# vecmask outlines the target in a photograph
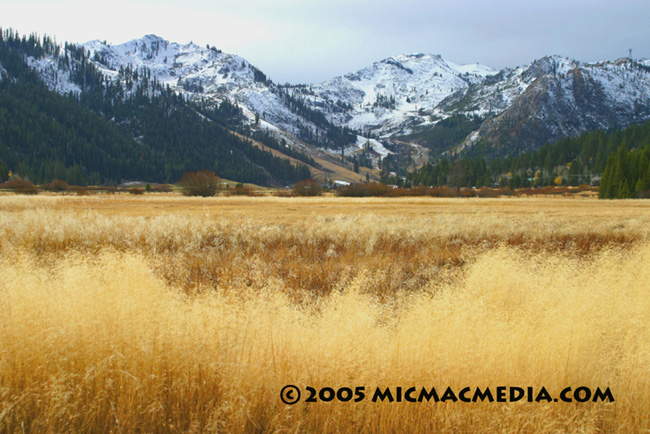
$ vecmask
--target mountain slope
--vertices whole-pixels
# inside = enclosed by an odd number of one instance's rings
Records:
[[[497,71],[481,65],[459,65],[432,54],[411,54],[387,58],[360,70],[319,84],[305,85],[277,85],[242,57],[222,52],[214,47],[172,43],[154,35],[147,36],[117,46],[94,40],[81,46],[69,44],[58,54],[53,49],[42,55],[27,53],[26,59],[51,89],[63,94],[73,94],[96,112],[109,117],[114,110],[110,102],[117,95],[131,101],[144,86],[146,97],[152,98],[168,91],[201,108],[200,115],[214,121],[221,104],[237,107],[224,126],[250,136],[265,131],[286,144],[286,156],[298,153],[348,169],[361,165],[376,169],[387,166],[399,170],[420,165],[430,157],[434,159],[463,152],[490,157],[517,154],[590,130],[618,128],[650,119],[650,63],[620,59],[614,62],[583,63],[558,56],[545,57],[525,66]],[[139,131],[130,126],[133,137],[139,138]]]
[[[223,106],[208,109],[188,102],[169,88],[163,86],[143,68],[139,74],[129,66],[110,79],[96,69],[83,49],[68,45],[64,48],[53,45],[48,39],[18,38],[6,31],[0,40],[0,59],[4,72],[0,81],[0,157],[21,175],[38,182],[46,182],[56,178],[63,178],[74,184],[119,182],[123,179],[136,179],[154,182],[175,182],[186,171],[208,169],[230,179],[261,184],[285,185],[311,176],[305,165],[295,165],[232,134],[216,121],[226,116],[220,110]],[[62,89],[80,89],[69,97],[59,95]],[[56,92],[45,86],[41,79],[45,79]]]
[[[639,63],[626,58],[613,62],[583,63],[558,56],[547,56],[527,66],[497,72],[478,65],[459,66],[445,61],[439,56],[418,54],[385,59],[359,71],[311,87],[312,95],[308,101],[325,111],[333,122],[350,126],[370,134],[378,134],[385,140],[414,141],[431,149],[434,156],[449,151],[456,153],[464,150],[491,157],[518,153],[537,148],[565,137],[573,137],[590,130],[618,128],[650,119],[650,75],[647,61]],[[457,119],[452,124],[461,127],[455,134],[444,134],[442,120]],[[455,137],[455,142],[440,141],[440,136]],[[466,129],[476,123],[474,131]]]
[[[489,156],[517,153],[596,128],[612,129],[646,120],[650,85],[647,65],[626,60],[588,64],[557,56],[545,57],[523,67],[499,71],[480,65],[458,65],[437,55],[425,54],[400,55],[382,60],[358,71],[314,85],[275,86],[261,71],[239,56],[224,53],[213,47],[200,47],[194,44],[179,45],[149,34],[141,39],[114,46],[92,40],[84,46],[101,71],[108,77],[116,77],[121,69],[130,65],[132,70],[146,68],[159,82],[190,99],[218,102],[228,99],[241,105],[249,125],[284,132],[317,147],[355,151],[366,140],[333,125],[358,131],[364,136],[381,136],[380,145],[392,144],[394,152],[404,152],[405,146],[400,142],[412,142],[405,152],[421,152],[413,142],[431,148],[434,155],[455,148],[454,153],[481,144],[472,151]],[[464,116],[487,121],[472,131],[461,130],[453,136],[468,133],[451,145],[426,140],[439,136],[434,131],[440,121],[453,117]],[[288,145],[305,150],[304,144],[290,140]],[[472,125],[460,122],[466,128]]]
[[[620,128],[650,119],[650,69],[645,65],[626,59],[595,64],[586,64],[557,57],[539,59],[520,73],[513,73],[468,94],[465,98],[479,104],[493,104],[497,93],[494,88],[525,89],[508,104],[503,104],[504,109],[496,115],[486,120],[477,131],[469,136],[457,150],[468,150],[485,156],[502,156],[536,149],[545,144],[555,142],[565,137],[574,137],[586,131]],[[447,106],[454,101],[446,101]]]
[[[436,108],[444,99],[457,92],[464,91],[473,85],[498,72],[480,65],[459,65],[445,61],[440,55],[420,54],[412,54],[387,58],[359,71],[341,76],[311,87],[312,94],[308,99],[315,106],[324,109],[333,122],[362,131],[371,130],[376,134],[382,135],[402,133],[411,126],[431,122],[431,116],[437,116]],[[335,110],[342,107],[348,110]]]
[[[307,107],[300,107],[299,101],[292,100],[291,96],[277,86],[262,72],[240,56],[225,53],[213,47],[201,47],[192,43],[184,45],[169,42],[155,35],[148,36],[119,45],[110,45],[97,41],[86,43],[84,47],[102,73],[114,80],[122,69],[129,65],[135,71],[146,69],[160,83],[192,100],[210,101],[215,105],[227,99],[243,107],[248,122],[258,124],[258,119],[262,120],[267,128],[283,130],[315,145],[333,148],[344,147],[355,141],[356,136],[332,125],[318,112],[311,113]]]

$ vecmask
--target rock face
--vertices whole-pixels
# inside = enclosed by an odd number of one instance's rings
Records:
[[[569,136],[576,136],[589,130],[618,128],[650,119],[650,69],[643,64],[624,59],[598,64],[561,63],[558,69],[557,59],[546,58],[534,63],[521,75],[521,80],[532,80],[523,92],[518,96],[500,113],[486,120],[475,134],[466,140],[458,149],[469,149],[476,145],[478,153],[489,156],[514,154],[537,148]]]

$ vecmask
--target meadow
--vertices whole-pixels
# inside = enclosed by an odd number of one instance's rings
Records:
[[[601,201],[586,197],[560,198],[445,199],[435,198],[307,198],[239,197],[189,198],[173,194],[71,196],[0,196],[0,433],[201,433],[430,432],[469,433],[638,433],[650,431],[650,202],[641,200]],[[375,388],[458,390],[500,386],[545,389],[555,399],[565,387],[610,388],[614,402],[515,401],[511,402],[372,402]],[[309,387],[334,389],[364,387],[366,398],[360,401],[306,402]],[[304,395],[296,405],[285,405],[279,393],[285,385],[297,385]]]

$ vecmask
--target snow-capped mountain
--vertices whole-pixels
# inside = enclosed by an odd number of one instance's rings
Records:
[[[117,91],[128,97],[136,94],[144,82],[149,82],[149,96],[153,96],[161,86],[167,87],[187,100],[200,102],[203,107],[217,106],[225,100],[238,104],[252,133],[264,129],[275,135],[278,142],[316,159],[315,173],[322,179],[328,179],[335,175],[347,181],[360,181],[364,175],[353,172],[353,164],[349,157],[355,150],[363,149],[368,151],[365,161],[377,165],[379,160],[390,153],[381,143],[358,136],[354,132],[332,125],[321,112],[312,110],[294,97],[291,89],[277,86],[260,71],[240,56],[224,53],[214,47],[172,43],[154,35],[116,45],[96,40],[82,45],[66,44],[65,48],[59,48],[25,54],[24,58],[28,66],[33,67],[50,89],[63,94],[81,94],[85,92],[85,74],[96,74],[84,67],[85,62],[90,63],[101,77],[93,76],[92,83],[103,82],[107,88],[112,87],[111,94]],[[337,155],[346,152],[348,160]],[[284,155],[295,155],[290,151]]]
[[[118,45],[111,45],[98,41],[91,41],[84,45],[103,73],[109,77],[117,77],[120,69],[129,65],[135,70],[146,68],[161,83],[170,87],[190,99],[208,99],[216,103],[226,98],[241,105],[246,116],[252,121],[258,115],[270,129],[274,127],[296,135],[300,134],[299,126],[309,122],[292,112],[282,99],[277,87],[259,70],[242,57],[232,54],[224,53],[214,47],[202,47],[192,43],[183,45],[167,41],[155,35],[148,35],[140,39],[131,41]]]
[[[128,68],[137,74],[146,69],[163,85],[167,85],[190,98],[195,95],[236,95],[240,92],[263,91],[269,88],[264,84],[266,77],[244,59],[238,56],[223,53],[215,48],[203,48],[191,43],[183,45],[167,41],[155,35],[148,35],[140,39],[134,40],[118,45],[112,45],[97,40],[89,42],[81,46],[107,79],[114,81],[123,76],[124,69]],[[70,80],[69,74],[61,73],[62,66],[55,56],[45,56],[38,59],[31,57],[27,59],[29,65],[38,70],[48,87],[61,93],[82,92],[81,88]]]
[[[376,159],[384,157],[407,143],[407,152],[422,152],[422,146],[442,149],[424,140],[410,140],[411,134],[435,128],[440,121],[455,115],[480,116],[484,121],[480,128],[468,132],[452,151],[468,150],[480,143],[488,155],[516,153],[592,129],[620,127],[650,119],[650,60],[636,62],[626,58],[608,62],[584,63],[558,56],[545,57],[525,66],[497,71],[479,64],[459,65],[432,54],[410,54],[386,58],[360,70],[318,84],[286,86],[276,85],[257,68],[240,56],[224,53],[214,47],[172,43],[152,34],[117,46],[94,40],[82,46],[107,79],[114,80],[124,76],[123,71],[147,71],[159,82],[188,98],[216,103],[226,99],[240,104],[250,124],[280,134],[294,147],[308,148],[305,142],[323,148],[351,151],[364,149],[370,144]],[[62,93],[81,92],[81,87],[67,78],[53,57],[27,60],[41,75],[50,88]],[[347,133],[339,127],[350,128],[358,134]],[[380,137],[368,142],[367,136]]]
[[[456,95],[440,104],[442,110],[470,113],[477,108],[490,114],[479,130],[471,134],[458,149],[465,149],[482,142],[483,151],[490,155],[504,155],[534,149],[547,143],[552,143],[569,136],[576,136],[589,130],[619,128],[650,119],[650,68],[645,64],[625,58],[614,61],[594,63],[583,63],[557,56],[541,58],[527,67],[504,71],[485,80],[480,86],[474,87],[462,95]]]
[[[481,141],[493,149],[497,143],[501,145],[500,155],[532,149],[568,136],[574,136],[588,130],[617,128],[650,119],[650,64],[648,60],[636,62],[626,58],[611,62],[583,63],[559,56],[547,56],[526,66],[498,71],[479,65],[457,65],[446,61],[439,56],[416,54],[385,59],[361,70],[312,87],[314,94],[307,98],[314,106],[326,110],[331,121],[363,131],[371,131],[385,138],[408,135],[413,130],[423,131],[451,115],[477,115],[487,119],[479,130],[470,133],[457,150],[466,149]],[[349,106],[347,111],[328,111],[328,101],[336,107]]]
[[[326,108],[333,103],[335,107],[348,107],[347,111],[329,111],[329,118],[335,123],[362,131],[370,129],[381,135],[402,132],[411,125],[430,121],[432,115],[437,115],[436,108],[444,99],[457,92],[466,92],[471,86],[482,82],[485,78],[499,72],[482,65],[460,65],[446,61],[440,55],[422,54],[411,54],[387,58],[358,71],[334,78],[318,85],[312,86],[313,94],[307,98],[314,106]]]
[[[266,77],[244,59],[236,55],[226,54],[215,48],[206,47],[204,48],[192,43],[182,45],[167,41],[155,35],[147,35],[141,39],[131,41],[118,45],[109,45],[96,40],[83,45],[97,61],[104,73],[110,76],[115,76],[120,68],[130,65],[136,69],[146,67],[162,83],[190,92],[197,92],[202,88],[209,93],[235,91],[242,88],[263,87],[260,83],[265,81]]]

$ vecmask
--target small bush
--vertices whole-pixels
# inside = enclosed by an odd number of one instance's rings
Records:
[[[499,196],[499,195],[498,191],[492,188],[486,187],[482,187],[476,193],[478,197],[485,198],[495,198]]]
[[[252,188],[241,183],[237,183],[239,184],[236,184],[235,188],[229,191],[227,195],[236,196],[258,196],[258,195]]]
[[[348,197],[359,197],[380,196],[384,196],[391,192],[391,188],[384,184],[375,182],[362,184],[351,184],[347,186],[339,187],[336,192],[337,196]]]
[[[145,191],[145,189],[134,187],[128,190],[129,193],[133,195],[144,195]]]
[[[72,188],[67,182],[62,180],[57,179],[52,181],[41,186],[40,189],[45,191],[54,192],[63,192],[71,190]]]
[[[509,187],[500,187],[502,188],[498,188],[497,191],[499,196],[516,196],[515,192]]]
[[[216,194],[220,185],[220,179],[214,172],[206,171],[188,172],[183,175],[179,181],[179,184],[182,190],[182,194],[186,196],[193,196],[210,197]]]
[[[34,184],[27,180],[23,179],[14,179],[1,184],[0,185],[0,189],[4,189],[9,190],[17,194],[38,194],[39,190]]]
[[[428,195],[432,196],[433,197],[456,197],[457,195],[457,191],[455,188],[451,188],[446,186],[443,186],[439,187],[431,187],[428,191]]]
[[[460,197],[467,198],[471,197],[475,197],[476,195],[475,191],[472,188],[462,187],[458,193],[459,198]]]
[[[293,188],[293,192],[298,196],[318,196],[322,195],[322,191],[321,187],[319,183],[312,179],[306,179],[296,183]]]
[[[273,196],[278,197],[286,197],[284,198],[293,197],[297,197],[296,193],[292,190],[279,190],[275,192],[274,191]]]

